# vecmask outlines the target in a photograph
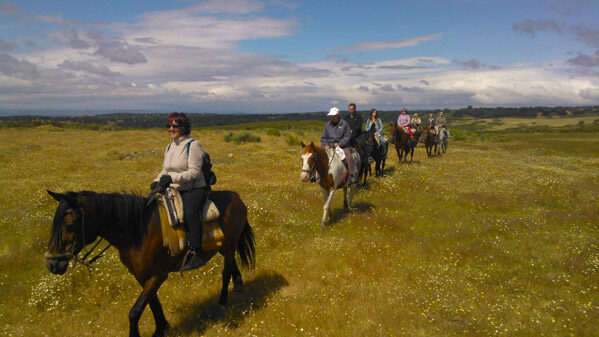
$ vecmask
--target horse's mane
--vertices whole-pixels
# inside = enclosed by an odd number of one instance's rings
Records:
[[[110,223],[115,233],[115,238],[125,241],[137,246],[140,245],[148,223],[151,213],[146,211],[150,209],[147,205],[148,200],[141,196],[133,194],[115,193],[99,193],[87,191],[77,193],[81,196],[88,198],[90,207],[95,209],[100,226]]]

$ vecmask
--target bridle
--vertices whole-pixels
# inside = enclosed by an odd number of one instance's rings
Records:
[[[315,182],[319,180],[320,180],[320,176],[316,170],[315,165],[316,167],[315,163],[311,168],[309,165],[308,169],[304,169],[302,168],[301,172],[303,172],[308,173],[310,182]],[[316,153],[314,151],[314,157],[316,157]],[[318,174],[318,177],[315,176]]]
[[[302,169],[301,172],[304,172],[309,174],[310,178],[310,182],[316,182],[320,180],[321,178],[320,174],[318,172],[315,167],[315,163],[313,166],[308,168],[309,169]],[[332,150],[333,153],[329,162],[328,164],[329,168],[336,154],[336,150]],[[314,157],[316,162],[316,152],[313,152]]]
[[[55,255],[50,255],[47,251],[44,255],[45,259],[56,261],[65,260],[69,260],[72,258],[74,262],[79,263],[87,267],[91,267],[91,264],[101,257],[106,250],[113,244],[111,242],[97,254],[87,262],[86,260],[93,251],[104,239],[102,238],[96,242],[92,248],[84,254],[83,258],[79,258],[79,255],[74,253],[77,242],[77,237],[73,243],[70,252],[66,252],[61,254]],[[81,235],[77,236],[80,237],[82,250],[86,247],[85,238],[85,213],[83,208],[80,208],[81,216]],[[120,240],[124,234],[120,234],[122,235],[116,240]]]

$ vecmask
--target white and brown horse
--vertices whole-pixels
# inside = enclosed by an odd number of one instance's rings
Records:
[[[333,149],[328,150],[316,145],[312,141],[309,145],[305,145],[302,141],[303,150],[301,155],[302,159],[302,169],[300,177],[303,182],[318,182],[324,197],[325,202],[323,208],[322,227],[330,222],[331,216],[330,204],[334,194],[337,189],[343,188],[344,192],[344,206],[349,212],[351,209],[352,199],[356,183],[348,184],[348,171],[343,162]],[[358,153],[352,151],[352,158],[356,167],[360,167],[360,157]],[[348,186],[349,188],[349,202],[348,199]]]

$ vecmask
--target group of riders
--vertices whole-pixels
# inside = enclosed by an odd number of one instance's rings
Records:
[[[321,136],[321,144],[325,149],[336,148],[341,148],[344,152],[349,173],[349,182],[352,183],[356,181],[358,172],[356,167],[354,167],[352,157],[350,153],[350,148],[356,148],[358,152],[362,152],[364,146],[359,139],[363,131],[362,127],[363,123],[362,117],[356,113],[356,103],[350,103],[348,107],[348,114],[342,118],[340,116],[340,110],[336,107],[331,108],[326,116],[330,116],[330,120],[325,124]],[[369,131],[374,125],[376,141],[382,146],[383,152],[382,154],[385,158],[387,149],[387,140],[383,133],[383,124],[376,109],[371,109],[370,116],[366,122],[364,131]],[[411,118],[404,107],[397,119],[397,125],[404,132],[408,134],[414,142],[414,132],[422,127],[422,121],[416,112]],[[437,118],[431,113],[424,127],[432,133],[438,143],[442,131],[446,139],[448,138],[447,123],[442,111],[440,111]]]
[[[162,170],[151,184],[150,189],[155,193],[165,193],[168,188],[175,188],[181,196],[185,207],[184,217],[189,251],[181,270],[189,270],[197,268],[205,264],[201,257],[202,232],[201,211],[209,196],[210,186],[210,178],[206,176],[204,166],[209,159],[200,142],[190,137],[191,125],[188,117],[184,113],[172,112],[167,118],[166,126],[171,140],[165,150]],[[343,152],[348,167],[350,184],[355,182],[357,177],[357,169],[353,164],[350,148],[358,146],[358,139],[363,132],[364,121],[356,111],[356,106],[353,102],[348,105],[348,114],[341,118],[339,109],[335,107],[330,109],[327,114],[331,118],[324,126],[321,136],[321,145],[326,149],[338,149]],[[418,129],[421,125],[421,120],[416,113],[411,119],[404,107],[396,122],[413,140],[414,134],[413,129]],[[387,139],[383,135],[383,124],[377,113],[377,109],[372,109],[369,117],[365,124],[367,131],[374,125],[376,138],[385,150]],[[446,131],[446,121],[442,111],[435,120],[431,113],[425,127],[438,135],[441,128]]]

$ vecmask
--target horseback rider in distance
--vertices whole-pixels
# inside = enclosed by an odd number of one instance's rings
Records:
[[[207,263],[201,258],[202,229],[201,218],[202,209],[208,197],[208,186],[202,172],[202,167],[204,160],[204,151],[199,141],[195,140],[189,136],[191,131],[191,125],[187,116],[183,113],[174,112],[168,115],[166,127],[172,140],[165,149],[163,168],[150,187],[153,192],[158,188],[159,192],[164,193],[167,187],[176,188],[182,197],[185,211],[184,217],[189,246],[189,252],[180,271],[195,269]]]
[[[350,184],[356,182],[356,174],[350,149],[351,130],[349,125],[346,121],[341,119],[339,114],[339,110],[336,106],[329,110],[328,116],[330,116],[330,120],[324,126],[321,136],[321,145],[327,150],[333,148],[340,147],[344,151],[347,162],[349,174],[349,180]]]
[[[443,111],[439,111],[439,115],[436,119],[435,124],[435,126],[437,133],[438,140],[439,138],[440,132],[444,132],[445,137],[447,138],[447,133],[446,120],[444,116],[443,115]],[[439,130],[439,128],[442,128],[442,130]]]
[[[349,113],[343,118],[348,124],[350,128],[351,139],[350,141],[351,145],[355,145],[356,138],[361,134],[362,130],[363,119],[360,115],[356,113],[356,103],[350,103],[348,107]]]
[[[397,121],[397,125],[406,129],[407,129],[411,139],[415,139],[414,138],[410,125],[410,117],[407,113],[407,111],[404,107],[401,114],[398,117]]]

